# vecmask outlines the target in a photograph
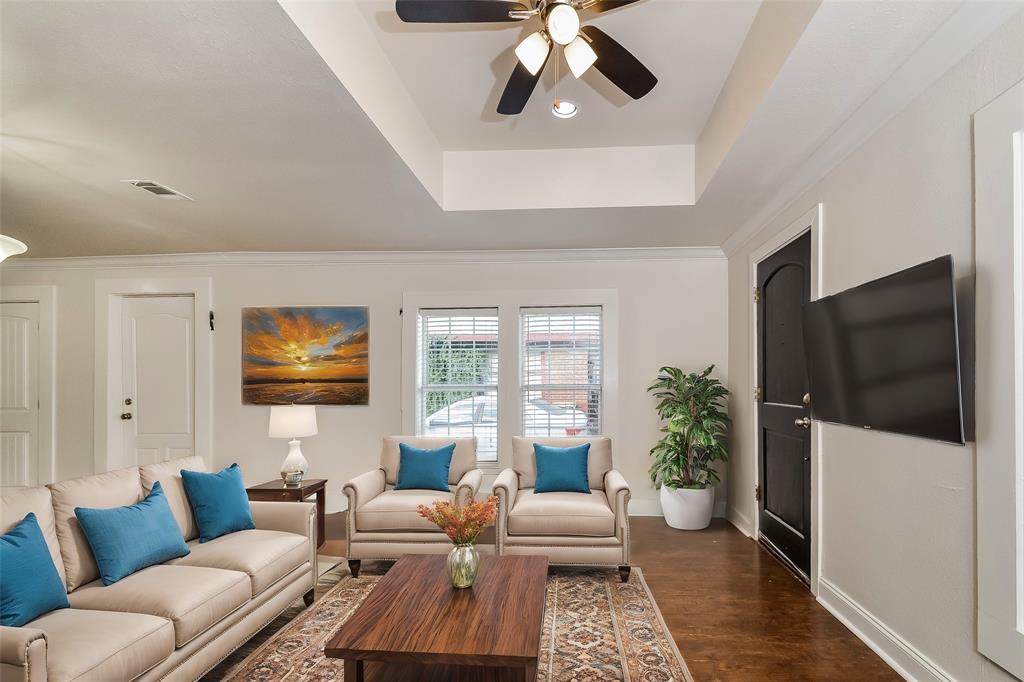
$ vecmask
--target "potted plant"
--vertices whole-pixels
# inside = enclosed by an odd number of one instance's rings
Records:
[[[456,506],[453,502],[441,500],[435,501],[432,506],[419,505],[417,509],[419,515],[435,524],[445,532],[454,545],[447,558],[447,567],[453,587],[460,588],[472,587],[479,568],[479,555],[474,545],[480,535],[489,526],[494,524],[497,510],[497,497],[492,495],[483,501],[474,501],[462,506]]]
[[[666,521],[672,528],[694,530],[706,528],[710,523],[714,505],[714,487],[720,479],[714,465],[718,461],[726,461],[728,457],[726,434],[730,420],[724,409],[724,400],[729,392],[716,378],[710,377],[714,365],[699,373],[686,373],[675,367],[661,367],[657,380],[647,390],[658,399],[657,409],[659,416],[665,423],[662,429],[665,435],[650,451],[655,460],[650,469],[651,482],[660,489],[660,501]]]

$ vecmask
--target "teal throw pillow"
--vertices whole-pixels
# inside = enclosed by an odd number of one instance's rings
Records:
[[[30,512],[11,529],[0,537],[0,626],[19,627],[52,610],[69,607],[66,590],[51,556],[35,514]]]
[[[534,489],[534,493],[566,492],[590,493],[588,474],[588,463],[590,443],[586,443],[572,447],[552,447],[535,443],[534,447],[537,475]]]
[[[159,482],[155,482],[151,491],[141,502],[127,506],[103,509],[76,507],[75,514],[92,550],[103,584],[108,586],[141,569],[187,555],[189,551]]]
[[[454,442],[449,445],[433,449],[422,449],[400,442],[400,463],[395,490],[414,489],[423,489],[449,492],[448,482],[451,460],[456,446]]]
[[[240,468],[236,462],[217,473],[209,473],[184,470],[180,471],[182,479],[199,531],[199,542],[203,543],[233,532],[255,528]]]

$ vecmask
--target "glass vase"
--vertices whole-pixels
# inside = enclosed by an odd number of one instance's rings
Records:
[[[467,588],[473,585],[479,569],[479,555],[473,544],[460,544],[454,546],[447,556],[447,567],[453,587],[458,588]]]

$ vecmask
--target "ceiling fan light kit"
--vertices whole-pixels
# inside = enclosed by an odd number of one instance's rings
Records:
[[[537,75],[547,60],[551,47],[549,40],[543,32],[539,31],[527,36],[515,49],[515,53],[521,64],[533,75]]]
[[[579,78],[597,61],[597,55],[584,37],[578,36],[563,48],[565,59],[569,67],[575,78]]]
[[[565,59],[573,75],[579,79],[592,65],[618,88],[634,99],[640,99],[654,88],[658,79],[630,52],[597,27],[581,25],[579,12],[585,10],[599,13],[632,4],[638,0],[526,0],[522,3],[503,0],[396,0],[396,11],[401,21],[413,23],[519,22],[538,17],[542,22],[541,30],[530,33],[514,50],[518,61],[504,89],[497,108],[498,114],[514,115],[522,112],[536,85],[552,51],[552,42],[562,45]],[[556,100],[552,112],[561,117],[571,117],[579,110],[574,106],[572,115],[562,116],[555,110],[560,101]]]

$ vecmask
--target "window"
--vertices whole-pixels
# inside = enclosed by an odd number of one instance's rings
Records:
[[[495,308],[479,309],[466,308],[441,310],[421,309],[418,316],[418,434],[432,436],[477,437],[477,460],[497,462],[498,312]]]
[[[602,375],[602,309],[598,307],[578,307],[574,308],[523,308],[520,312],[521,350],[522,436],[561,436],[596,435],[601,433]]]

